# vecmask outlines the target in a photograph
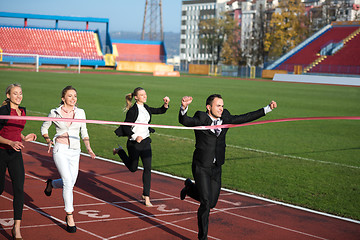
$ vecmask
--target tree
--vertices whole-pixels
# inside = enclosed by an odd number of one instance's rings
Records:
[[[199,22],[199,36],[203,53],[208,53],[211,57],[211,62],[217,65],[221,58],[221,57],[225,59],[227,63],[231,62],[232,63],[239,62],[239,49],[237,40],[238,40],[237,36],[239,31],[239,28],[236,23],[234,19],[226,13],[217,18],[204,19]]]
[[[269,59],[275,59],[281,56],[289,51],[306,39],[308,35],[308,21],[305,15],[305,8],[301,0],[289,0],[285,1],[281,1],[279,5],[279,9],[273,13],[272,18],[269,25],[269,31],[265,34],[264,49],[268,54]]]
[[[254,20],[252,28],[249,37],[243,40],[244,43],[243,56],[246,62],[246,65],[251,66],[259,66],[263,64],[265,55],[264,53],[265,23],[265,17],[264,19],[265,14],[264,7],[261,2],[256,8],[256,12],[254,16]]]
[[[229,35],[223,45],[222,50],[220,56],[222,60],[222,63],[226,65],[230,65],[237,66],[241,64],[242,61],[241,52],[242,54],[240,44],[236,35]]]
[[[357,11],[357,13],[355,13],[354,21],[360,21],[360,11]]]

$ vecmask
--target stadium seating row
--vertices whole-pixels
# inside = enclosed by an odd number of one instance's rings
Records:
[[[331,42],[338,42],[342,40],[355,31],[359,27],[332,27],[326,32],[318,38],[313,41],[283,63],[276,69],[292,71],[294,65],[301,65],[306,66],[310,64],[318,58],[318,54],[322,48]]]
[[[285,70],[293,73],[295,66],[299,66],[307,72],[316,73],[352,74],[360,74],[359,57],[360,47],[359,27],[358,25],[344,26],[335,25],[315,39],[291,56],[277,67],[275,68],[278,70]],[[321,56],[320,51],[332,43],[336,46],[339,44],[344,42],[343,47],[332,55]],[[353,36],[348,41],[342,41],[348,38],[349,36]]]
[[[0,27],[0,48],[7,53],[21,53],[45,55],[60,56],[81,57],[82,59],[95,60],[102,60],[104,59],[97,43],[97,36],[95,32],[91,31],[66,30],[46,29],[11,27]]]
[[[358,33],[357,35],[346,43],[343,48],[342,48],[332,56],[325,59],[318,65],[313,68],[310,72],[325,73],[337,73],[356,74],[360,74],[360,34]]]
[[[159,44],[151,44],[119,43],[114,43],[113,46],[117,51],[116,61],[125,61],[148,62],[153,62],[162,63],[166,61],[164,55],[165,55],[163,46]]]

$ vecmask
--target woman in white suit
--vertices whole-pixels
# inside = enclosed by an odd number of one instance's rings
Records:
[[[67,225],[66,230],[71,233],[77,232],[73,216],[74,207],[73,206],[73,189],[78,175],[80,155],[81,149],[79,133],[80,133],[88,152],[92,158],[96,157],[90,146],[89,138],[86,126],[86,123],[57,121],[45,121],[41,128],[41,134],[45,139],[49,146],[48,152],[50,153],[51,148],[54,143],[53,154],[53,158],[61,178],[56,180],[48,179],[46,185],[44,192],[46,196],[50,196],[53,188],[63,188],[63,196],[66,214],[66,221]],[[63,118],[86,119],[85,111],[77,107],[77,90],[71,86],[66,86],[62,92],[62,100],[59,107],[51,110],[48,117],[57,118]],[[48,134],[48,130],[53,122],[56,128],[56,133],[52,141]]]

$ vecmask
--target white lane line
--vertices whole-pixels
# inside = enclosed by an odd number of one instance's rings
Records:
[[[105,239],[111,239],[128,235],[152,229],[158,227],[168,225],[174,225],[174,223],[178,223],[192,219],[196,217],[195,214],[198,211],[190,211],[186,212],[182,212],[161,214],[147,215],[144,214],[141,216],[124,217],[107,219],[101,219],[86,221],[77,221],[78,226],[81,224],[90,223],[103,222],[114,221],[135,219],[144,218],[150,218],[148,217],[156,218],[170,216],[179,215],[183,215],[192,214],[193,216],[177,220],[170,222],[165,222],[164,224],[160,224],[124,233],[107,238]],[[239,209],[260,208],[272,206],[276,204],[269,204],[265,205],[259,205],[236,207],[218,209],[214,209],[210,214],[225,213],[249,220],[279,228],[290,231],[314,237],[313,235],[308,234],[276,225],[268,223],[254,219],[242,216],[228,211]],[[29,228],[50,226],[61,225],[53,223],[55,224],[47,224],[28,226],[24,226],[24,228]],[[41,214],[56,220],[60,222],[65,223],[58,219],[44,213],[31,208],[29,208]],[[101,202],[96,205],[101,205],[108,204],[107,202]],[[197,231],[186,229],[195,234],[197,234]],[[79,194],[84,195],[81,192],[75,191]],[[212,237],[210,236],[211,239],[217,239],[219,238]],[[187,230],[182,227],[178,226],[182,229]],[[97,199],[98,198],[90,197],[93,199]],[[9,197],[5,199],[11,200]],[[87,203],[82,205],[88,205]],[[315,238],[324,239],[318,237]],[[119,208],[120,206],[115,205]]]
[[[164,224],[167,224],[180,229],[188,231],[192,233],[194,232],[193,230],[176,225],[163,220],[157,218],[153,215],[147,215],[143,213],[115,204],[112,203],[98,198],[78,191],[75,191],[79,194],[89,198],[92,199],[102,202],[106,203],[113,206],[117,208],[119,208],[130,213],[137,214],[135,215],[140,216],[153,220],[154,222],[158,222],[162,223],[157,226],[164,226]],[[210,236],[208,236],[209,238],[216,239],[218,239]],[[139,186],[132,184],[130,185],[134,186],[139,187]],[[96,174],[98,176],[102,176],[97,174]]]
[[[84,193],[74,190],[74,192],[78,194],[97,201],[114,206],[123,210],[137,215],[138,218],[140,216],[151,219],[155,222],[159,222],[162,224],[158,224],[155,226],[170,225],[174,227],[194,233],[196,231],[189,229],[185,228],[177,225],[157,218],[152,215],[147,215],[119,205],[112,203]],[[59,219],[55,218],[41,211],[29,207],[30,209],[39,213],[47,217],[52,218],[57,220]],[[90,234],[100,238],[101,239],[106,239],[104,238],[85,230],[81,228],[77,228],[79,229]],[[28,176],[38,180],[44,182],[45,180],[29,174],[25,174]],[[89,172],[87,172],[94,175],[106,178],[115,181],[116,179],[111,178],[97,174]],[[134,187],[141,188],[143,188],[139,186],[134,184],[127,184]],[[216,238],[211,236],[207,236],[212,239],[218,239]],[[125,184],[127,182],[120,181],[120,180],[116,182],[120,182]],[[65,224],[65,222],[59,220],[61,222]],[[86,172],[87,171],[81,170],[82,171]]]
[[[341,217],[334,215],[317,211],[310,209],[305,208],[294,205],[281,202],[253,195],[232,190],[224,188],[220,188],[224,191],[247,197],[256,199],[261,200],[272,203],[304,211],[332,218],[355,223],[360,225],[360,221],[359,221],[352,219]],[[181,177],[170,175],[172,174],[163,173],[158,171],[154,171],[152,170],[153,173],[172,178],[180,180],[184,180],[186,179]],[[125,165],[121,162],[120,162],[104,158],[98,157],[96,158],[103,161],[109,162],[120,165]],[[164,195],[173,198],[173,196],[153,190],[151,191],[153,191]],[[198,203],[196,202],[185,199],[186,202],[198,205]],[[46,144],[37,142],[33,142],[40,145],[47,146]],[[86,154],[82,153],[82,155],[90,157],[88,154]],[[188,140],[193,141],[192,139],[184,138],[184,139]],[[138,186],[134,185],[134,187],[140,188],[142,187]],[[109,179],[113,180],[118,181],[116,180],[111,178]],[[120,181],[120,182],[124,183],[124,182]],[[107,176],[102,176],[105,177]],[[125,182],[126,185],[127,183]]]
[[[320,237],[303,232],[302,232],[288,228],[270,223],[259,220],[254,219],[239,215],[234,215],[233,213],[229,213],[228,210],[232,209],[234,209],[235,208],[230,208],[227,210],[216,208],[214,208],[215,212],[217,211],[219,212],[228,213],[228,214],[244,218],[245,219],[260,223],[274,227],[286,230],[300,234],[313,237],[319,239],[325,239]],[[121,181],[122,180],[115,179],[111,177],[105,176],[91,172],[88,172],[88,173],[114,181],[133,186],[139,187],[142,188],[140,186]],[[171,196],[171,195],[157,191],[157,193],[162,194],[167,196]],[[275,205],[273,202],[272,204],[264,205],[260,205],[263,206],[271,206]],[[222,201],[228,203],[230,203],[228,201],[224,200]],[[231,203],[234,205],[238,204],[239,203],[233,204],[235,203]]]
[[[265,154],[281,157],[285,158],[289,158],[294,159],[308,161],[316,162],[326,164],[338,166],[345,167],[349,168],[360,169],[360,167],[356,166],[339,163],[326,161],[321,160],[317,160],[309,158],[302,157],[284,154],[277,153],[263,150],[250,148],[246,147],[239,146],[235,145],[227,144],[228,147],[236,148],[238,149],[255,152]],[[165,137],[174,138],[194,142],[194,140],[189,138],[179,137],[165,134],[153,133],[154,134]]]
[[[155,225],[148,227],[140,229],[134,231],[128,232],[114,236],[113,236],[107,239],[112,239],[128,235],[141,232],[142,231],[150,230],[150,229],[163,226],[169,225],[173,226],[175,224],[173,223],[178,223],[180,222],[189,220],[195,218],[195,216],[191,217],[190,217],[174,221],[170,222],[167,222],[163,224]],[[181,228],[185,230],[191,231],[192,233],[197,235],[197,231],[187,229],[179,226]],[[217,240],[221,240],[218,238],[216,238],[208,235],[208,239],[209,238]]]
[[[235,216],[241,218],[251,221],[266,225],[273,227],[282,229],[288,231],[296,233],[307,236],[318,239],[326,240],[328,239],[324,238],[310,234],[292,229],[278,225],[263,221],[248,217],[246,217],[242,215],[236,214],[232,212],[228,212],[229,210],[233,210],[235,208],[230,208],[228,209],[217,209],[211,214],[215,214],[219,212],[226,212],[227,214]],[[271,204],[268,205],[271,206]]]
[[[348,218],[338,216],[318,211],[298,206],[282,202],[269,199],[246,193],[240,192],[234,190],[223,188],[221,188],[221,190],[239,195],[264,201],[273,203],[291,208],[297,209],[299,210],[308,212],[332,218],[355,223],[360,225],[360,221]],[[153,173],[163,176],[169,177],[175,179],[181,180],[185,180],[185,178],[176,176],[166,173],[160,172],[161,171],[152,170],[152,174]],[[113,160],[100,157],[96,157],[97,159],[119,165],[125,165],[121,162],[120,162]],[[43,143],[37,142],[36,141],[32,143],[38,144],[43,146],[47,146],[48,145]],[[191,201],[185,199],[184,201],[195,204],[199,204],[197,202]],[[89,157],[91,156],[89,154],[81,153],[81,155]],[[187,140],[194,141],[194,140],[186,138],[181,138]],[[48,161],[49,160],[42,158],[46,161]],[[139,169],[143,169],[140,166]],[[170,135],[166,135],[164,136],[168,136]],[[151,190],[154,191],[156,190]]]
[[[28,209],[38,213],[48,218],[56,221],[64,225],[66,224],[66,222],[59,219],[48,214],[44,212],[33,208],[25,204],[24,203],[24,207],[26,207]],[[88,234],[98,238],[100,239],[104,239],[104,238],[96,234],[86,230],[82,228],[77,226],[77,230],[80,230]],[[10,201],[12,201],[12,199],[4,196],[1,196],[4,198]],[[24,228],[28,227],[26,228],[35,227],[33,226],[22,226],[20,227]],[[9,227],[12,228],[12,227],[13,226]],[[58,225],[60,225],[59,223]]]

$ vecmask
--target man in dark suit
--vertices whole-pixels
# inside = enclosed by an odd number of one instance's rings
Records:
[[[180,197],[183,201],[187,195],[201,203],[197,213],[199,230],[198,235],[198,239],[207,239],[209,216],[210,210],[216,206],[220,192],[221,186],[221,167],[224,163],[225,159],[225,138],[228,128],[216,128],[218,129],[200,130],[194,130],[196,139],[195,150],[193,154],[192,171],[195,182],[194,184],[190,179],[185,179],[185,187],[181,190]],[[179,114],[179,122],[185,126],[189,127],[196,126],[206,126],[228,124],[239,124],[249,122],[258,119],[278,106],[274,100],[267,106],[258,110],[241,115],[231,115],[229,111],[223,108],[224,103],[220,94],[213,94],[208,97],[206,101],[207,112],[197,111],[193,117],[187,116],[188,105],[192,102],[192,97],[188,96],[183,97]]]

